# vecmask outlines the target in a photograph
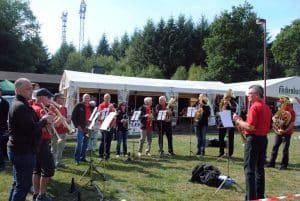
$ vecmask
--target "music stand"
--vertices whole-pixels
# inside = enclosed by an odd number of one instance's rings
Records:
[[[190,155],[188,156],[192,157],[190,156],[195,153],[192,152],[192,143],[193,127],[193,119],[195,115],[196,109],[195,107],[188,107],[187,110],[187,117],[190,118],[190,130],[191,128],[189,143],[190,146],[188,147],[190,148],[189,153]]]
[[[104,195],[99,186],[95,183],[93,175],[93,172],[97,173],[100,177],[101,176],[104,181],[106,180],[105,176],[103,174],[98,171],[94,165],[94,163],[92,155],[92,149],[90,149],[89,152],[90,161],[89,162],[89,167],[85,170],[83,174],[79,180],[80,182],[87,174],[89,177],[89,181],[82,187],[92,187],[96,190],[98,195],[101,201],[102,199],[103,201]]]
[[[163,119],[164,121],[166,117],[166,113],[167,111],[165,110],[160,110],[158,113],[157,117],[157,121],[160,121],[160,125],[159,140],[159,150],[160,148],[159,158],[163,157],[163,149],[162,151],[163,145],[163,128],[162,123],[163,125]]]
[[[134,121],[135,122],[139,121],[139,118],[141,114],[141,111],[134,111],[134,112],[131,118],[132,125],[134,125]],[[133,151],[132,156],[133,159],[135,156],[135,143],[137,142],[131,141],[132,143],[132,153]],[[130,158],[130,155],[129,156]]]
[[[227,137],[226,149],[227,155],[227,173],[226,177],[223,181],[219,186],[215,192],[215,194],[223,187],[227,180],[232,182],[232,184],[236,184],[238,187],[238,185],[235,181],[235,180],[230,177],[230,168],[229,161],[230,163],[229,148],[229,142],[228,131],[226,135]],[[232,124],[231,111],[229,110],[225,110],[221,112],[219,112],[220,118],[224,128],[230,128],[234,127],[233,122]]]

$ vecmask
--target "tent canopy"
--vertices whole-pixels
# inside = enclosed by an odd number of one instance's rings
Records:
[[[60,83],[60,90],[71,88],[77,89],[80,88],[110,89],[115,90],[120,90],[154,92],[186,93],[197,94],[201,93],[214,94],[222,94],[226,92],[228,88],[224,83],[215,81],[199,81],[177,80],[155,79],[150,78],[130,77],[109,75],[97,74],[81,72],[71,71],[65,70],[63,74],[62,79]],[[236,90],[235,93],[236,96],[244,96],[244,91]]]
[[[5,95],[14,95],[15,93],[15,87],[13,83],[8,80],[4,80],[0,82],[0,86],[2,90],[2,94]]]

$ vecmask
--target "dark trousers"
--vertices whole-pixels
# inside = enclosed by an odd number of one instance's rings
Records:
[[[219,153],[223,155],[224,153],[224,147],[227,147],[228,149],[228,153],[230,157],[231,156],[233,155],[234,147],[234,128],[219,128]],[[225,145],[224,139],[226,135],[227,129],[228,131],[228,148],[227,146],[227,145]]]
[[[275,142],[273,147],[272,150],[271,158],[269,163],[272,165],[275,165],[275,163],[277,156],[279,148],[282,143],[284,144],[283,151],[282,159],[281,164],[282,167],[286,167],[288,166],[289,158],[289,150],[291,135],[276,135],[275,138]]]
[[[12,152],[8,152],[8,154],[9,158],[12,163],[13,167],[13,181],[9,196],[9,201],[24,201],[28,192],[29,192],[32,185],[32,177],[34,166],[35,166],[36,158],[35,154],[31,153],[18,154]]]
[[[5,160],[7,157],[7,150],[6,146],[7,148],[8,135],[6,134],[5,129],[0,129],[0,171],[5,168]]]
[[[120,155],[121,151],[120,152],[121,148],[121,142],[123,145],[123,154],[126,155],[127,153],[127,143],[128,131],[126,130],[124,131],[118,131],[117,134],[117,139],[116,154],[119,155]]]
[[[165,132],[167,138],[168,144],[168,151],[169,153],[173,153],[173,149],[172,134],[172,127],[171,122],[169,123],[167,123],[160,121],[158,125],[158,138],[159,148],[159,152],[162,153],[163,151],[163,136]]]
[[[264,167],[265,159],[267,144],[267,137],[265,136],[259,136],[249,135],[251,136],[247,136],[247,138],[244,149],[244,168],[246,188],[246,200],[259,199],[264,198],[265,186],[265,176]]]
[[[112,129],[109,131],[101,131],[102,136],[99,148],[99,156],[100,158],[109,159],[110,155],[110,151],[111,143],[113,136],[114,130]]]

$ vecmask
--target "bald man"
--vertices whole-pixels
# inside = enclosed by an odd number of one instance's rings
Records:
[[[82,102],[78,103],[74,108],[71,118],[74,125],[77,131],[77,142],[75,150],[75,165],[79,165],[81,161],[86,162],[86,153],[88,142],[88,137],[86,131],[86,127],[88,126],[88,122],[91,115],[92,111],[91,105],[89,104],[90,100],[90,95],[88,94],[84,94],[82,98]]]
[[[26,196],[29,191],[32,184],[32,175],[36,160],[36,152],[42,129],[48,123],[53,123],[53,116],[49,115],[44,115],[39,120],[35,112],[31,107],[28,102],[32,96],[32,83],[28,79],[24,78],[20,78],[15,81],[15,91],[16,97],[11,106],[9,112],[9,140],[7,145],[8,149],[8,156],[12,163],[13,167],[13,182],[9,197],[9,201],[20,200],[25,200]]]

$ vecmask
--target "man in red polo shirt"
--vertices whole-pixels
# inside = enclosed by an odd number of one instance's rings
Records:
[[[264,166],[266,153],[267,143],[267,135],[269,131],[270,126],[271,114],[270,108],[266,104],[263,99],[264,89],[259,85],[253,85],[249,87],[248,94],[248,100],[251,105],[248,113],[247,120],[243,121],[238,115],[234,114],[233,119],[239,127],[243,129],[246,136],[246,141],[244,149],[244,169],[246,188],[246,195],[245,200],[249,200],[258,199],[264,198],[265,186],[265,177]]]
[[[274,145],[272,149],[272,153],[271,158],[267,166],[268,167],[275,167],[275,162],[277,157],[279,146],[280,148],[281,143],[284,143],[282,158],[280,169],[280,170],[284,170],[287,169],[289,158],[289,150],[291,135],[293,134],[294,128],[294,124],[296,115],[295,112],[292,107],[289,97],[283,96],[279,98],[279,102],[281,103],[279,111],[280,110],[284,111],[282,112],[287,112],[291,115],[290,116],[289,122],[285,122],[288,124],[283,127],[278,129],[276,132],[278,132],[276,136],[275,135],[275,140]],[[277,118],[279,114],[277,112],[273,117],[273,122]]]

